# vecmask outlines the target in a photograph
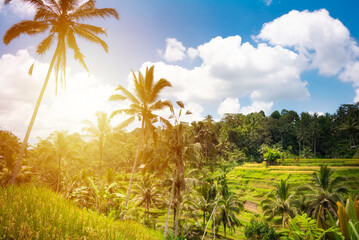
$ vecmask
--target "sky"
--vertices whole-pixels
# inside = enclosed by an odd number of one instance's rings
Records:
[[[81,131],[83,119],[95,121],[95,113],[100,110],[110,114],[115,110],[126,107],[128,103],[109,102],[108,98],[114,93],[118,84],[130,89],[132,80],[131,70],[144,72],[146,68],[155,65],[155,79],[166,78],[174,86],[164,90],[160,97],[174,101],[181,100],[193,114],[186,117],[185,121],[202,120],[208,113],[218,120],[226,113],[241,113],[246,114],[263,110],[268,115],[275,110],[287,109],[302,112],[334,113],[340,105],[359,101],[359,31],[357,10],[359,6],[358,1],[315,0],[170,0],[133,0],[129,1],[102,0],[95,3],[98,8],[110,7],[118,9],[121,19],[98,19],[85,22],[107,28],[107,36],[102,36],[109,46],[108,54],[100,47],[79,39],[79,45],[90,71],[90,76],[69,53],[68,58],[66,88],[55,93],[54,77],[50,80],[30,138],[32,144],[40,138],[45,139],[53,130]],[[36,56],[36,47],[47,34],[35,36],[21,36],[7,45],[0,43],[0,129],[13,131],[19,138],[23,138],[49,65],[54,49],[50,48],[45,56]],[[35,9],[18,0],[14,0],[7,6],[0,0],[0,36],[4,35],[7,29],[21,20],[32,19]],[[117,116],[112,121],[113,126],[124,120],[127,116]],[[31,63],[35,63],[33,76],[27,74]],[[163,117],[170,114],[162,111]]]

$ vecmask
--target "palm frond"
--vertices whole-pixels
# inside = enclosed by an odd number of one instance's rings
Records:
[[[117,126],[120,128],[125,128],[129,125],[135,121],[135,116],[133,116],[131,117],[126,120],[122,122]]]
[[[89,70],[84,60],[84,55],[81,53],[79,48],[77,44],[76,38],[75,38],[73,30],[71,28],[68,30],[67,37],[67,43],[70,48],[74,51],[74,56],[75,60],[79,61],[81,65],[85,68],[85,69],[89,74]]]
[[[50,24],[46,21],[38,21],[24,20],[14,25],[8,29],[3,38],[3,41],[5,45],[9,44],[12,40],[18,37],[22,34],[34,35],[35,34],[41,33],[47,30]]]
[[[163,88],[167,87],[171,87],[172,86],[170,82],[167,80],[162,78],[154,85],[150,98],[149,97],[149,102],[154,102],[158,99],[159,95],[159,94]]]
[[[116,9],[112,8],[107,8],[97,9],[93,7],[89,6],[91,5],[91,1],[88,1],[89,4],[81,8],[81,6],[79,7],[77,11],[75,11],[69,15],[71,19],[80,20],[91,19],[100,17],[104,19],[107,17],[111,17],[112,16],[116,18],[117,20],[119,19],[119,15]]]
[[[44,20],[50,20],[55,19],[59,17],[59,15],[55,12],[48,6],[44,7],[42,7],[37,9],[33,20],[35,21]]]
[[[111,95],[111,98],[110,96],[109,101],[122,101],[128,99],[124,96],[119,94],[113,94],[115,95]]]
[[[134,95],[130,92],[120,85],[118,85],[118,87],[114,90],[118,90],[121,91],[124,95],[125,96],[126,96],[129,101],[133,103],[133,104],[140,105],[140,103]]]
[[[54,37],[54,33],[51,34],[42,41],[38,46],[36,51],[40,56],[44,54],[51,46],[53,42]]]
[[[76,23],[75,25],[79,27],[80,28],[84,29],[94,34],[103,34],[107,36],[106,29],[101,27],[98,27],[93,25],[81,23]]]
[[[89,31],[78,26],[74,25],[73,28],[75,33],[79,36],[91,42],[101,45],[106,52],[108,52],[108,47],[105,41],[98,37],[94,34]]]
[[[154,66],[152,66],[148,69],[149,68],[146,68],[145,85],[145,89],[147,92],[151,92],[152,90],[153,83],[154,77]]]

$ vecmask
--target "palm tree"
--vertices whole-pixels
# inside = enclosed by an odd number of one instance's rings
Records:
[[[117,20],[119,17],[117,11],[112,8],[107,8],[99,9],[95,8],[95,0],[89,0],[81,4],[81,1],[75,0],[22,0],[30,4],[37,9],[33,20],[24,20],[12,26],[5,34],[2,41],[7,45],[14,39],[18,37],[22,34],[33,35],[46,32],[50,28],[49,34],[38,46],[36,51],[38,55],[44,55],[56,40],[57,45],[54,53],[43,85],[38,98],[35,108],[19,153],[11,182],[12,185],[16,178],[24,151],[40,105],[44,93],[53,68],[55,68],[56,84],[56,90],[59,76],[62,86],[66,86],[66,45],[73,50],[75,59],[88,71],[89,71],[84,61],[84,55],[81,53],[76,40],[75,34],[80,37],[102,46],[107,53],[108,45],[96,35],[101,34],[107,34],[104,28],[78,22],[87,19],[92,19],[98,17],[104,18],[114,16]],[[28,72],[31,74],[33,69],[33,64]]]
[[[131,116],[131,117],[124,121],[122,125],[123,126],[127,125],[133,122],[137,117],[140,122],[141,120],[141,129],[137,147],[135,160],[133,166],[130,180],[127,192],[125,204],[125,208],[127,208],[134,174],[136,169],[141,145],[148,137],[153,137],[156,142],[156,135],[154,123],[158,120],[158,116],[152,112],[161,110],[172,105],[167,101],[158,100],[160,92],[166,87],[170,87],[172,86],[170,82],[163,78],[156,82],[154,82],[154,66],[151,67],[146,69],[146,73],[144,77],[141,72],[138,72],[138,78],[132,70],[134,80],[134,94],[133,94],[120,85],[115,89],[122,93],[113,95],[108,99],[112,101],[117,100],[128,100],[131,106],[127,109],[122,109],[114,111],[111,116],[124,113]],[[125,212],[122,216],[124,219]]]
[[[339,176],[333,179],[334,170],[330,169],[327,165],[322,165],[319,172],[314,172],[312,176],[313,180],[312,184],[304,186],[299,189],[301,191],[310,191],[310,193],[305,194],[306,199],[308,199],[307,203],[308,205],[307,213],[314,218],[316,218],[321,207],[322,218],[325,218],[326,212],[330,212],[333,216],[337,216],[337,207],[336,203],[339,202],[343,203],[343,198],[341,194],[349,192],[344,185],[346,178]]]
[[[289,177],[286,179],[281,181],[275,185],[275,189],[268,195],[266,199],[261,202],[265,217],[268,216],[268,220],[270,220],[274,217],[278,215],[282,215],[282,226],[283,228],[285,223],[289,218],[289,216],[293,218],[296,212],[292,204],[293,199],[294,201],[295,193],[291,193],[291,186],[288,181]]]
[[[89,136],[93,137],[97,141],[99,148],[99,178],[100,180],[102,170],[103,154],[104,147],[105,145],[106,139],[111,132],[110,118],[108,116],[105,112],[98,112],[96,113],[97,119],[97,123],[96,125],[89,121],[90,120],[84,120],[83,122],[86,126],[81,130],[87,132]]]
[[[148,222],[149,220],[149,214],[151,205],[155,203],[156,204],[157,204],[163,201],[162,200],[161,192],[158,185],[155,181],[155,179],[148,174],[146,174],[139,182],[135,184],[136,192],[135,192],[137,195],[134,200],[138,203],[139,206],[143,206],[145,207],[144,218],[144,223]]]
[[[226,231],[227,227],[235,231],[235,227],[240,225],[240,223],[235,214],[239,214],[240,211],[243,206],[242,205],[234,194],[229,194],[228,197],[222,197],[220,201],[218,202],[217,211],[218,211],[215,222],[220,225],[221,224],[223,224],[225,237],[226,239]]]
[[[67,131],[55,131],[50,135],[49,140],[52,146],[51,147],[55,154],[58,163],[57,176],[57,183],[56,190],[58,193],[59,189],[61,176],[61,168],[63,160],[70,157],[73,153],[73,152],[70,147],[70,145],[68,139]]]
[[[356,122],[354,118],[348,118],[346,122],[342,123],[339,129],[342,131],[350,133],[349,134],[349,146],[352,147],[356,147],[354,137],[355,133],[359,130],[359,123],[357,120]]]
[[[183,137],[183,133],[185,129],[185,123],[180,121],[181,116],[184,109],[184,104],[180,101],[176,102],[180,109],[177,117],[172,106],[170,108],[171,114],[169,118],[174,120],[174,124],[170,123],[168,120],[161,118],[161,121],[166,124],[165,134],[168,138],[169,153],[166,158],[161,167],[160,172],[167,168],[170,162],[172,162],[174,166],[172,183],[170,196],[167,214],[164,232],[164,236],[166,237],[168,229],[168,223],[170,211],[172,204],[173,198],[175,198],[176,202],[174,217],[175,219],[175,237],[177,237],[178,231],[178,217],[181,194],[181,190],[185,189],[184,166],[184,161],[183,156],[188,149],[185,145],[185,141]],[[192,113],[190,111],[186,111],[185,114],[186,116]]]

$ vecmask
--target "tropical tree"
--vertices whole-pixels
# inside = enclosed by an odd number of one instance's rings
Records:
[[[308,207],[307,211],[308,215],[314,218],[317,217],[320,208],[322,209],[321,213],[321,217],[325,218],[326,212],[329,211],[333,216],[337,216],[337,202],[343,203],[343,199],[342,194],[348,192],[347,188],[344,185],[346,178],[339,176],[333,179],[334,170],[330,169],[327,165],[322,165],[319,172],[314,172],[312,176],[312,184],[304,186],[299,189],[301,191],[310,191],[305,196],[307,200]]]
[[[168,138],[168,143],[169,151],[167,156],[161,167],[160,172],[163,172],[171,162],[174,166],[173,177],[170,196],[167,214],[164,232],[164,236],[166,237],[168,229],[168,223],[170,211],[172,204],[173,198],[175,198],[176,202],[174,217],[175,219],[175,237],[177,237],[178,229],[178,217],[181,194],[181,190],[185,189],[184,166],[184,160],[183,156],[188,149],[186,145],[185,140],[183,137],[186,125],[185,123],[180,121],[180,119],[184,110],[184,104],[180,101],[176,102],[180,109],[177,116],[172,105],[169,107],[171,112],[170,119],[173,119],[174,123],[173,124],[169,121],[163,118],[160,119],[166,125],[165,134]],[[186,111],[185,114],[186,115],[192,114],[190,111]]]
[[[102,46],[107,53],[108,47],[106,43],[96,35],[103,34],[107,34],[104,28],[78,22],[87,19],[92,19],[98,17],[106,18],[112,16],[118,19],[119,17],[118,12],[112,8],[107,8],[97,9],[95,6],[95,0],[89,0],[83,3],[78,0],[23,0],[23,2],[31,4],[36,10],[33,20],[24,20],[14,25],[8,29],[3,38],[3,42],[7,45],[14,39],[18,37],[22,34],[32,35],[44,33],[50,28],[49,34],[37,47],[36,51],[38,55],[44,55],[47,50],[49,50],[53,43],[56,42],[56,48],[50,63],[45,80],[39,95],[35,108],[19,153],[11,182],[12,185],[16,178],[24,151],[40,105],[41,101],[51,74],[52,70],[55,69],[56,83],[56,92],[59,78],[62,86],[66,86],[66,53],[67,45],[74,53],[74,58],[88,71],[89,71],[84,61],[84,56],[81,52],[76,40],[75,35]],[[31,74],[34,66],[33,64],[28,72]]]
[[[70,143],[68,140],[68,136],[67,131],[55,131],[50,135],[49,140],[52,146],[51,146],[54,153],[57,161],[58,163],[57,176],[57,180],[56,191],[58,192],[59,190],[61,178],[61,168],[64,160],[69,159],[74,152],[71,148]]]
[[[112,95],[109,100],[113,101],[118,100],[122,101],[126,100],[130,102],[130,107],[126,109],[122,109],[114,111],[111,116],[124,113],[124,114],[132,116],[123,122],[122,127],[131,123],[137,118],[141,123],[141,129],[136,152],[135,160],[133,164],[131,175],[126,197],[125,208],[127,208],[134,174],[136,169],[139,156],[140,149],[143,143],[147,138],[152,137],[156,142],[156,135],[154,123],[158,120],[158,116],[153,112],[171,106],[170,101],[166,100],[167,101],[158,100],[160,92],[166,87],[172,87],[171,83],[165,79],[161,78],[158,82],[154,82],[154,66],[146,69],[146,73],[144,77],[139,70],[138,77],[132,70],[134,83],[134,95],[119,84],[115,91],[119,91],[122,93]],[[123,213],[122,218],[125,217]]]
[[[218,212],[215,220],[219,225],[223,223],[225,237],[226,239],[226,229],[228,228],[234,231],[235,231],[235,227],[240,225],[240,223],[235,214],[239,214],[239,213],[242,207],[243,208],[242,204],[238,201],[237,197],[233,194],[229,194],[229,196],[227,197],[222,197],[218,204],[217,209]]]
[[[150,209],[153,204],[158,204],[162,202],[162,197],[161,193],[160,188],[154,177],[148,174],[145,175],[145,176],[141,178],[139,182],[135,184],[136,191],[134,193],[138,195],[134,198],[134,201],[136,201],[138,206],[144,206],[145,209],[144,214],[144,223],[145,223],[149,221],[149,217]]]
[[[347,121],[341,124],[339,129],[342,131],[347,132],[349,136],[349,146],[352,147],[356,147],[355,140],[354,141],[355,137],[354,139],[355,134],[359,129],[359,121],[357,121],[353,118],[348,118]]]
[[[99,179],[100,179],[102,171],[102,167],[105,143],[108,136],[111,132],[110,118],[108,116],[105,112],[98,112],[96,113],[97,119],[97,123],[96,125],[91,122],[88,120],[84,120],[82,123],[86,125],[82,130],[88,133],[88,135],[95,139],[98,145],[99,149],[99,170],[98,168],[99,175]]]
[[[266,199],[261,202],[265,217],[267,215],[269,220],[278,215],[282,215],[282,226],[283,228],[285,223],[290,217],[294,217],[296,211],[292,204],[293,199],[294,201],[295,193],[291,193],[291,186],[288,181],[289,177],[286,179],[281,179],[281,181],[275,185],[275,190],[269,193]]]

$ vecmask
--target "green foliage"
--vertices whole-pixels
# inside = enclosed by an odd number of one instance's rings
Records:
[[[118,222],[113,219],[85,209],[80,209],[72,203],[65,199],[61,196],[43,188],[36,188],[30,185],[23,185],[19,187],[15,186],[7,188],[0,188],[0,239],[130,239],[163,239],[162,234],[153,230],[149,230],[138,223],[127,221]]]
[[[275,232],[274,228],[270,226],[267,222],[260,221],[253,219],[250,222],[250,224],[246,225],[244,232],[246,239],[251,240],[275,240],[279,239],[279,234]]]
[[[276,149],[270,148],[269,147],[265,150],[267,151],[263,154],[263,158],[267,161],[268,165],[270,165],[275,164],[277,160],[282,158],[282,153],[280,152]]]
[[[342,237],[338,239],[344,239],[340,233],[339,228],[335,227],[330,228],[326,230],[317,226],[317,221],[314,219],[312,219],[305,214],[301,215],[298,215],[294,218],[289,220],[287,224],[286,223],[286,228],[282,229],[283,233],[281,239],[284,240],[320,240],[328,233],[334,233]]]
[[[350,197],[347,200],[345,207],[339,202],[337,202],[338,208],[338,215],[339,225],[341,233],[345,236],[346,239],[354,239],[358,240],[359,238],[359,205],[357,195],[354,200]]]

